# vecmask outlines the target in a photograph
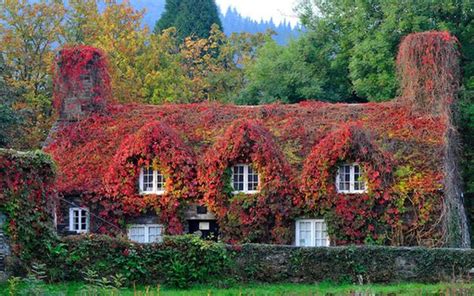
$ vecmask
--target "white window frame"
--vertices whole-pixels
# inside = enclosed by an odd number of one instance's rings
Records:
[[[244,178],[243,183],[243,190],[235,190],[231,192],[234,194],[242,193],[249,194],[255,194],[259,192],[259,190],[248,190],[248,175],[249,175],[248,171],[251,164],[235,164],[235,165],[231,167],[232,172],[231,181],[231,185],[233,189],[234,187],[234,167],[239,166],[243,166],[244,170],[243,174]],[[257,173],[258,177],[258,183],[257,188],[261,187],[260,186],[261,179],[259,173],[253,167],[254,172]]]
[[[355,190],[354,187],[356,181],[358,181],[359,180],[355,180],[355,166],[358,166],[359,168],[360,175],[362,176],[363,172],[362,167],[360,164],[356,163],[345,163],[347,164],[342,164],[338,167],[337,171],[336,180],[336,188],[338,193],[359,194],[368,192],[367,191],[368,185],[366,181],[364,181],[364,189],[362,190]],[[341,190],[339,184],[340,186],[340,168],[344,166],[349,166],[350,168],[350,173],[349,190]]]
[[[84,207],[72,207],[70,208],[69,209],[69,231],[70,231],[78,233],[87,233],[89,232],[90,222],[90,216],[89,209]],[[76,212],[76,210],[79,214],[78,219],[79,223],[78,224],[81,229],[74,229],[74,212]],[[86,229],[82,229],[81,226],[82,225],[81,221],[82,215],[81,216],[82,211],[86,211]]]
[[[326,236],[326,242],[325,246],[316,246],[316,237],[315,233],[316,227],[316,223],[322,223],[326,224],[326,233],[327,231],[327,225],[324,219],[299,219],[295,221],[296,226],[295,237],[295,245],[297,246],[301,246],[300,243],[300,224],[301,222],[306,223],[311,223],[311,229],[310,246],[304,246],[307,247],[329,247],[330,245],[330,241],[329,236]]]
[[[157,170],[153,170],[153,188],[151,191],[147,191],[143,190],[144,186],[143,187],[144,179],[144,167],[140,168],[139,183],[139,190],[141,195],[152,194],[162,195],[165,193],[165,189],[166,181],[165,177],[160,171],[160,174]],[[158,190],[158,185],[157,187],[158,181],[158,175],[161,175],[164,181],[163,184],[163,188],[162,190]]]
[[[145,232],[145,242],[142,243],[156,243],[161,242],[163,241],[164,227],[162,224],[129,224],[128,227],[127,236],[129,240],[133,241],[131,237],[131,229],[134,227],[143,227]],[[149,228],[152,227],[156,227],[161,228],[161,235],[159,240],[158,241],[150,242],[149,235]]]

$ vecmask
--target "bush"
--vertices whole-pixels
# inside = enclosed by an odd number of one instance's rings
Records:
[[[102,235],[89,235],[87,236],[72,236],[63,238],[63,251],[59,259],[49,262],[50,270],[60,269],[64,271],[59,278],[56,272],[49,273],[57,276],[52,280],[84,280],[86,274],[95,273],[101,278],[107,278],[111,280],[119,275],[125,277],[125,282],[129,285],[133,283],[146,284],[162,283],[174,287],[185,288],[197,283],[204,283],[215,282],[223,278],[229,268],[228,252],[223,244],[216,243],[202,240],[193,235],[175,236],[166,237],[163,243],[151,244],[137,244],[121,238],[113,238]]]

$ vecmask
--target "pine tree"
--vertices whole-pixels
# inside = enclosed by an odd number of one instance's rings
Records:
[[[161,31],[170,27],[175,27],[177,30],[177,36],[179,40],[184,40],[185,37],[192,36],[198,38],[208,38],[211,27],[213,24],[217,24],[222,30],[222,26],[217,7],[214,0],[166,0],[165,10],[160,19],[156,22],[155,29],[155,33],[161,33]]]

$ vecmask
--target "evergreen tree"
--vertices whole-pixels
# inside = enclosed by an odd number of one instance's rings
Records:
[[[185,37],[192,36],[198,38],[208,38],[211,27],[213,24],[217,24],[222,29],[222,25],[219,16],[218,9],[214,0],[166,0],[165,10],[161,17],[157,22],[155,26],[155,33],[161,33],[161,31],[170,27],[175,27],[177,30],[177,35],[179,40],[184,40]]]

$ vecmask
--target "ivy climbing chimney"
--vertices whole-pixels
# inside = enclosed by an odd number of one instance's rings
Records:
[[[455,101],[459,87],[460,81],[460,62],[459,43],[456,37],[452,36],[449,32],[430,31],[428,32],[414,33],[406,36],[401,42],[397,58],[397,66],[401,88],[401,99],[412,106],[414,111],[439,115],[443,112],[449,112],[444,114],[449,116],[450,108],[451,104]]]
[[[75,46],[61,49],[56,58],[56,65],[54,73],[54,105],[59,115],[59,120],[64,121],[75,121],[80,120],[96,112],[102,112],[105,108],[107,102],[110,98],[110,79],[107,66],[107,62],[104,53],[99,49],[88,46]]]
[[[460,148],[458,133],[455,125],[454,114],[452,106],[457,97],[460,84],[460,57],[458,40],[448,32],[431,31],[427,32],[410,34],[401,42],[397,60],[398,73],[401,84],[401,99],[412,107],[413,111],[421,115],[434,116],[440,121],[445,124],[443,168],[444,174],[444,189],[445,197],[443,201],[443,214],[440,220],[442,223],[445,246],[470,248],[470,242],[469,227],[463,201],[461,176],[459,168]]]

